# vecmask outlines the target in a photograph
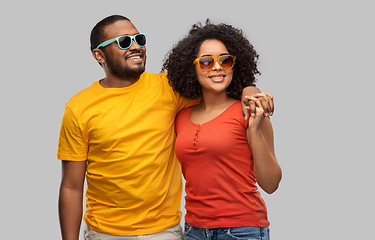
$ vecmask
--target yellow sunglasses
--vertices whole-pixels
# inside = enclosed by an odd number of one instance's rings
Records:
[[[214,66],[216,61],[218,62],[222,69],[227,70],[232,69],[234,65],[236,57],[231,55],[222,55],[217,57],[209,56],[205,56],[195,59],[193,63],[194,64],[198,63],[199,68],[203,71],[210,71]]]

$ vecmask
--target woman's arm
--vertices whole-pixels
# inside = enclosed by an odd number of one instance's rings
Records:
[[[257,181],[260,187],[266,192],[270,194],[277,190],[280,181],[282,177],[282,171],[280,166],[276,158],[274,149],[274,145],[273,130],[271,122],[269,118],[265,116],[261,101],[259,98],[254,97],[250,97],[251,101],[253,101],[256,105],[256,112],[254,115],[250,116],[249,123],[247,130],[246,129],[248,143],[251,150],[254,164],[254,173]]]

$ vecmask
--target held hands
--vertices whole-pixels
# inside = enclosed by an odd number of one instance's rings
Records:
[[[260,127],[260,125],[265,117],[269,117],[273,115],[274,109],[274,104],[273,99],[274,97],[270,94],[266,92],[261,92],[263,93],[258,93],[251,96],[244,96],[243,103],[245,105],[245,109],[247,109],[247,114],[244,115],[246,121],[250,116],[249,125],[258,128]]]

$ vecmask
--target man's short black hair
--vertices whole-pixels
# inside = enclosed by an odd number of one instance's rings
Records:
[[[90,38],[90,42],[91,46],[90,48],[92,52],[100,43],[104,42],[106,37],[104,32],[106,27],[116,22],[121,20],[125,20],[130,21],[129,19],[123,16],[119,15],[112,15],[105,18],[99,22],[95,25],[91,32]]]

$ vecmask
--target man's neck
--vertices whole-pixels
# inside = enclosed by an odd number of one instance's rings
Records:
[[[107,77],[100,81],[100,85],[104,88],[122,88],[127,87],[137,82],[140,78],[140,76],[139,76],[136,78],[131,78],[121,79],[116,77],[110,76],[105,76]]]

